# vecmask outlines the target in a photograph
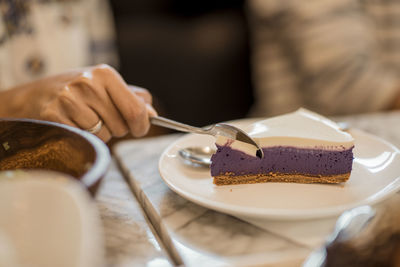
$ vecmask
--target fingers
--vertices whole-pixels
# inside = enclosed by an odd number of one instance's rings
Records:
[[[112,101],[107,92],[101,85],[100,88],[94,88],[98,92],[96,97],[91,98],[86,104],[92,108],[104,122],[107,127],[111,133],[115,137],[122,137],[126,135],[129,131],[128,126],[121,114],[115,105]],[[91,86],[99,86],[94,84]]]
[[[147,89],[140,87],[132,85],[128,85],[130,90],[135,94],[141,98],[146,104],[152,104],[152,96]]]
[[[104,123],[104,118],[100,116],[91,108],[85,103],[84,99],[74,92],[78,89],[70,85],[67,90],[60,93],[58,102],[61,108],[59,109],[64,111],[65,115],[65,122],[72,122],[67,124],[86,130],[92,129],[101,119]],[[111,138],[113,134],[109,131],[110,127],[105,122],[100,129],[100,130],[93,134],[96,135],[105,142],[108,142]]]
[[[132,89],[125,83],[120,75],[114,70],[108,67],[104,66],[93,70],[93,75],[99,77],[107,92],[112,102],[120,113],[125,121],[133,136],[138,137],[145,135],[150,127],[149,116],[157,113],[150,107],[148,102],[152,100],[143,89],[136,88]],[[137,93],[132,93],[133,91]]]
[[[152,96],[147,89],[140,87],[132,85],[128,85],[132,92],[134,93],[142,99],[146,104],[146,108],[150,117],[155,116],[157,116],[157,113],[155,109],[153,108],[152,103]]]
[[[99,138],[105,142],[108,142],[112,137],[112,135],[110,131],[106,125],[104,125],[100,128],[102,129],[97,133],[95,135],[99,137]]]
[[[149,117],[154,117],[158,115],[156,111],[153,107],[152,105],[148,104],[146,104],[146,107],[148,114]]]
[[[149,116],[156,116],[157,113],[152,106],[152,96],[146,89],[134,86],[128,86],[117,72],[113,69],[105,65],[101,65],[83,70],[79,76],[68,83],[59,95],[59,102],[66,114],[67,120],[82,129],[91,129],[101,118],[104,124],[97,136],[107,142],[112,136],[121,137],[125,135],[130,131],[134,137],[139,137],[145,135],[150,128]]]
[[[71,120],[62,112],[60,112],[60,110],[56,105],[55,103],[51,103],[45,108],[40,112],[40,119],[48,121],[50,121],[65,124],[73,127],[80,128],[76,123]]]
[[[72,105],[65,105],[65,100],[56,102],[52,102],[48,107],[43,110],[41,114],[41,118],[45,120],[50,121],[56,122],[68,125],[74,127],[86,130],[91,128],[101,119],[90,109],[83,106],[80,111],[78,107],[75,111]],[[107,142],[112,138],[111,134],[106,125],[103,125],[100,130],[96,134],[99,138],[105,142]],[[75,116],[72,114],[77,114],[79,110],[79,116]]]

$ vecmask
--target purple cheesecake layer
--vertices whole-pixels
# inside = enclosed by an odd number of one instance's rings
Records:
[[[240,151],[232,149],[230,146],[217,146],[217,152],[211,157],[211,176],[224,175],[228,173],[232,176],[265,173],[283,173],[287,174],[296,173],[302,173],[312,175],[335,175],[348,173],[352,171],[353,151],[353,147],[346,150],[301,149],[293,147],[286,147],[280,146],[267,148],[263,148],[265,158],[261,159],[249,155]]]

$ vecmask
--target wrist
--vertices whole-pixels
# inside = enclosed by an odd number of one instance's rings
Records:
[[[14,118],[23,117],[22,115],[23,105],[22,107],[21,103],[25,102],[20,100],[24,97],[23,96],[22,92],[16,88],[15,89],[11,89],[3,91],[0,91],[0,117],[7,117]]]
[[[392,109],[400,109],[400,93],[398,93],[395,98],[390,107]]]

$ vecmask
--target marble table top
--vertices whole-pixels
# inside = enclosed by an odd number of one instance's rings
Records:
[[[136,200],[120,172],[114,160],[103,180],[96,197],[96,202],[103,224],[106,266],[112,267],[153,266],[173,266],[168,254],[159,240],[153,233],[152,226],[148,223],[141,207]]]
[[[105,227],[107,261],[110,266],[126,266],[145,265],[150,262],[158,262],[162,266],[174,265],[197,266],[299,266],[321,240],[314,242],[302,242],[304,238],[294,236],[304,229],[308,229],[310,225],[297,225],[273,222],[268,224],[249,223],[240,219],[199,206],[181,197],[169,189],[160,176],[158,169],[158,161],[164,149],[172,142],[181,136],[180,133],[151,138],[123,141],[114,146],[114,153],[123,174],[127,180],[136,200],[132,196],[119,173],[113,166],[106,178],[97,199]],[[400,112],[357,115],[336,119],[348,122],[352,127],[361,129],[379,136],[400,147]],[[333,228],[335,218],[325,221],[313,222],[313,227],[320,230],[322,236],[329,234]]]

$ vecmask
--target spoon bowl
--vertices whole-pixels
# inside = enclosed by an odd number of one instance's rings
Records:
[[[210,167],[211,163],[211,157],[216,151],[215,149],[208,146],[204,146],[206,147],[187,147],[179,150],[178,155],[183,159],[186,164],[197,167]]]

